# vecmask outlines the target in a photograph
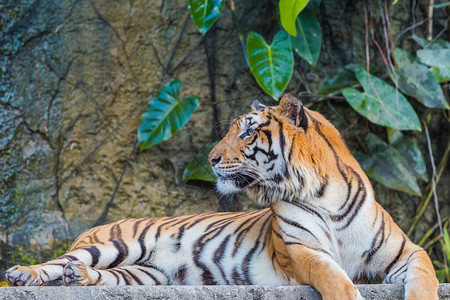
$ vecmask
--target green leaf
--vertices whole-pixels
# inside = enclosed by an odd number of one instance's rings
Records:
[[[442,270],[437,270],[435,271],[437,279],[438,279],[439,283],[446,283],[446,270],[444,269],[440,269]]]
[[[430,70],[433,75],[435,78],[439,83],[443,83],[449,81],[450,81],[450,67],[431,67]]]
[[[417,61],[405,51],[399,48],[395,48],[395,55],[398,65],[399,81],[398,79],[399,88],[406,94],[415,98],[424,105],[431,108],[449,108],[441,87],[432,74],[427,66]],[[436,51],[434,50],[418,50],[421,51]]]
[[[195,96],[186,97],[182,101],[178,101],[178,97],[180,92],[180,83],[179,79],[175,79],[168,83],[149,101],[148,106],[142,116],[141,123],[138,130],[138,140],[141,151],[157,144],[170,138],[188,122],[193,112],[197,109],[200,104],[200,98]]]
[[[210,152],[213,148],[218,142],[214,142],[198,153],[194,159],[188,163],[183,173],[183,182],[187,182],[189,180],[199,180],[211,182],[216,182],[217,178],[214,172],[212,171],[211,166],[208,160],[208,156]]]
[[[423,156],[417,144],[414,139],[403,134],[390,144],[394,147],[403,157],[407,163],[407,165],[414,173],[416,177],[424,181],[428,181],[427,171]]]
[[[356,76],[365,91],[361,92],[355,89],[349,88],[343,90],[343,94],[348,103],[359,113],[365,117],[370,121],[376,124],[400,130],[416,130],[421,131],[420,120],[410,104],[402,94],[376,76],[371,75],[371,82],[369,79],[368,74],[363,68],[356,67]]]
[[[417,179],[414,173],[409,166],[407,161],[403,158],[402,154],[393,147],[389,145],[373,134],[369,133],[367,136],[367,143],[373,155],[368,160],[367,156],[363,157],[362,162],[360,162],[363,169],[370,178],[390,188],[402,191],[412,195],[421,196],[421,191],[419,186],[417,183]],[[356,157],[361,159],[361,155]]]
[[[425,47],[426,46],[428,42],[427,40],[420,37],[415,34],[414,33],[411,37],[414,41],[422,47]]]
[[[205,35],[207,31],[208,31],[219,16],[221,12],[223,5],[223,0],[188,0],[188,9],[193,20],[195,24],[198,28],[202,35]]]
[[[450,65],[450,49],[423,49],[417,51],[417,54],[421,61],[430,66],[445,67],[449,67]]]
[[[355,67],[354,65],[347,65],[337,69],[328,74],[325,78],[323,82],[318,89],[318,94],[325,95],[333,92],[342,88],[350,86],[355,84],[358,82],[355,75],[354,71]]]
[[[247,52],[249,65],[252,73],[260,87],[274,99],[277,101],[280,95],[289,83],[293,70],[294,62],[289,35],[284,31],[279,31],[275,36],[271,45],[269,46],[264,39],[259,34],[252,32],[247,36]]]
[[[295,24],[298,34],[296,37],[291,37],[292,46],[299,56],[306,60],[311,65],[315,66],[319,57],[321,45],[321,31],[320,24],[317,18],[314,13],[310,9],[306,8],[300,13],[295,22]]]
[[[295,36],[297,35],[295,23],[297,17],[304,8],[308,4],[309,0],[280,0],[279,3],[280,17],[282,25],[284,28],[290,35]]]

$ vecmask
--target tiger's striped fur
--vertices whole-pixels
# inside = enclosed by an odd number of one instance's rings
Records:
[[[88,230],[77,239],[65,255],[43,264],[28,267],[16,266],[8,270],[6,276],[11,283],[17,285],[41,285],[61,277],[65,285],[180,284],[247,284],[270,285],[309,284],[316,288],[325,299],[362,299],[352,279],[382,277],[386,283],[405,283],[406,299],[437,299],[438,283],[430,260],[425,251],[411,242],[382,207],[375,202],[370,182],[343,142],[337,130],[320,114],[304,108],[295,96],[285,94],[278,107],[265,107],[255,101],[253,111],[235,120],[225,138],[217,144],[210,154],[209,160],[218,178],[217,189],[225,194],[246,190],[258,201],[269,204],[270,208],[244,213],[216,213],[164,218],[124,220]]]

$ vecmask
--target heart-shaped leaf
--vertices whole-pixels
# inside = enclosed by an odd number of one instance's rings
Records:
[[[294,62],[289,35],[284,31],[279,31],[275,36],[271,45],[267,44],[263,37],[256,33],[252,32],[247,36],[247,52],[249,65],[252,73],[260,87],[274,99],[277,101],[280,95],[289,83],[293,70]]]
[[[311,65],[315,66],[319,57],[321,45],[321,31],[320,24],[315,14],[310,9],[306,8],[299,15],[296,20],[295,24],[298,34],[296,37],[291,37],[292,42],[292,46],[299,56],[306,60]]]
[[[212,148],[219,142],[214,142],[198,153],[194,159],[188,163],[183,173],[183,182],[186,182],[190,180],[199,180],[211,182],[216,182],[217,177],[213,171],[212,171],[210,163],[208,161],[208,156]]]
[[[142,116],[141,123],[138,130],[138,140],[141,151],[157,144],[170,138],[188,122],[193,112],[197,109],[200,104],[200,98],[195,96],[186,97],[182,101],[178,101],[178,97],[180,92],[180,82],[177,78],[168,83],[149,101],[148,106]]]
[[[207,31],[208,31],[219,16],[221,12],[223,5],[223,0],[188,0],[188,9],[192,18],[202,35],[205,35]]]
[[[395,55],[398,65],[398,70],[399,78],[398,83],[402,92],[415,98],[424,105],[431,108],[449,108],[441,87],[427,66],[417,61],[405,51],[399,48],[395,48]],[[422,52],[426,50],[418,50]],[[436,50],[428,50],[432,52]]]
[[[349,88],[343,90],[343,94],[348,103],[359,113],[372,122],[376,124],[402,130],[416,130],[421,131],[419,119],[413,108],[403,95],[378,77],[371,75],[369,80],[368,73],[363,69],[358,67],[356,70],[356,76],[365,91],[361,92],[355,89]]]
[[[297,34],[295,23],[296,19],[300,12],[305,8],[309,1],[310,0],[280,0],[279,3],[280,17],[283,28],[292,36],[296,36]]]
[[[403,157],[394,147],[390,146],[373,134],[368,134],[367,139],[367,143],[373,155],[369,156],[361,153],[355,153],[355,156],[368,176],[374,180],[390,188],[406,192],[408,194],[420,196],[421,192],[415,174],[408,165],[407,161]]]

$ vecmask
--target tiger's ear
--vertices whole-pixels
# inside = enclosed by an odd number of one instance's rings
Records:
[[[302,102],[293,94],[289,93],[284,95],[281,99],[278,108],[279,113],[284,116],[289,120],[296,126],[304,129],[305,133],[307,130],[308,122]]]
[[[263,111],[266,107],[266,106],[262,104],[256,99],[255,99],[252,104],[252,106],[251,104],[252,110],[258,110]]]

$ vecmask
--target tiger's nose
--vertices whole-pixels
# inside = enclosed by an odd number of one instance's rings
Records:
[[[209,156],[208,159],[209,163],[210,161],[211,166],[214,166],[221,161],[222,157],[220,156]]]

